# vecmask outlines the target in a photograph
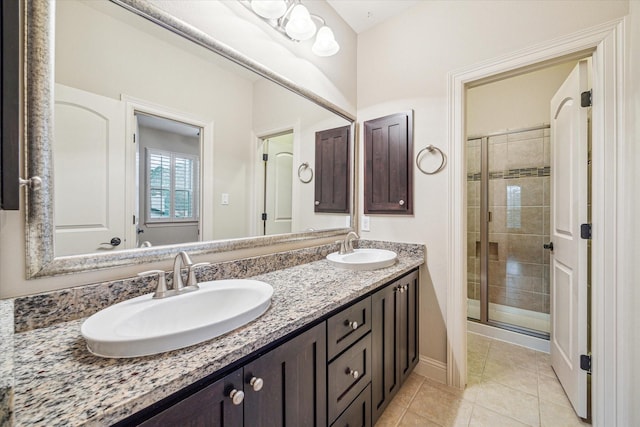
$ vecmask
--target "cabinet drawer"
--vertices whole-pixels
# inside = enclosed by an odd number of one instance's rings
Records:
[[[367,298],[343,310],[329,319],[328,318],[327,325],[328,355],[328,360],[332,359],[369,332],[371,329],[371,299]]]
[[[371,385],[369,384],[330,427],[371,427]]]
[[[328,365],[328,394],[329,398],[328,407],[329,417],[331,421],[335,420],[338,415],[342,413],[370,382],[371,378],[371,335],[368,334]]]

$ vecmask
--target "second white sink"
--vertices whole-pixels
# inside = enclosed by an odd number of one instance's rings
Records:
[[[86,340],[89,351],[99,356],[117,358],[144,356],[182,348],[205,341],[231,331],[255,319],[264,313],[270,305],[273,288],[268,284],[260,281],[244,279],[233,279],[199,283],[200,290],[162,299],[153,299],[151,293],[113,305],[91,316],[82,324],[81,332]]]
[[[338,267],[354,270],[373,270],[390,266],[394,264],[397,258],[397,254],[391,250],[368,248],[356,249],[352,253],[342,254],[335,252],[327,255],[327,260],[332,264]]]

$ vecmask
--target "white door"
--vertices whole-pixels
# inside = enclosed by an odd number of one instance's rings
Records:
[[[267,214],[267,219],[265,223],[265,235],[271,235],[291,232],[292,210],[293,144],[293,133],[289,133],[281,136],[270,138],[264,142],[267,146],[268,160],[266,164],[265,207],[265,211]]]
[[[553,249],[550,256],[551,304],[551,354],[552,366],[578,416],[587,418],[587,372],[580,369],[580,356],[587,353],[587,241],[580,237],[580,225],[587,222],[587,108],[581,107],[581,93],[588,90],[588,66],[586,61],[580,61],[551,100],[551,199],[550,232]]]
[[[125,111],[123,102],[73,88],[57,84],[55,88],[55,131],[53,147],[53,154],[55,173],[54,192],[55,252],[56,256],[90,253],[105,250],[124,249],[129,246],[125,241]]]

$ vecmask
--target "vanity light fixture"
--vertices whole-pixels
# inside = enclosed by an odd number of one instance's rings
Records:
[[[239,2],[249,9],[286,37],[293,41],[303,41],[308,40],[315,36],[315,41],[312,47],[312,51],[316,56],[326,57],[334,55],[339,51],[340,47],[336,40],[333,32],[326,24],[325,20],[321,17],[310,13],[300,0],[243,0]],[[314,19],[320,23],[319,31]]]

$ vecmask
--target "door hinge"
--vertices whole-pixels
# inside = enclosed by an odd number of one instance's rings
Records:
[[[263,221],[266,221],[267,219],[267,213],[262,213],[261,217]]]
[[[264,153],[262,157],[262,160],[265,162],[269,161],[268,160],[268,154]]]
[[[580,368],[590,374],[591,372],[591,355],[580,355]]]
[[[133,137],[133,142],[135,145],[136,141],[136,135],[134,132]]]
[[[133,215],[133,225],[137,224],[136,223],[136,217],[137,216]]]
[[[580,229],[580,234],[582,239],[591,239],[592,237],[592,225],[589,223],[584,223],[586,224],[581,224]]]
[[[581,93],[581,107],[588,107],[592,106],[592,90],[590,90]]]

